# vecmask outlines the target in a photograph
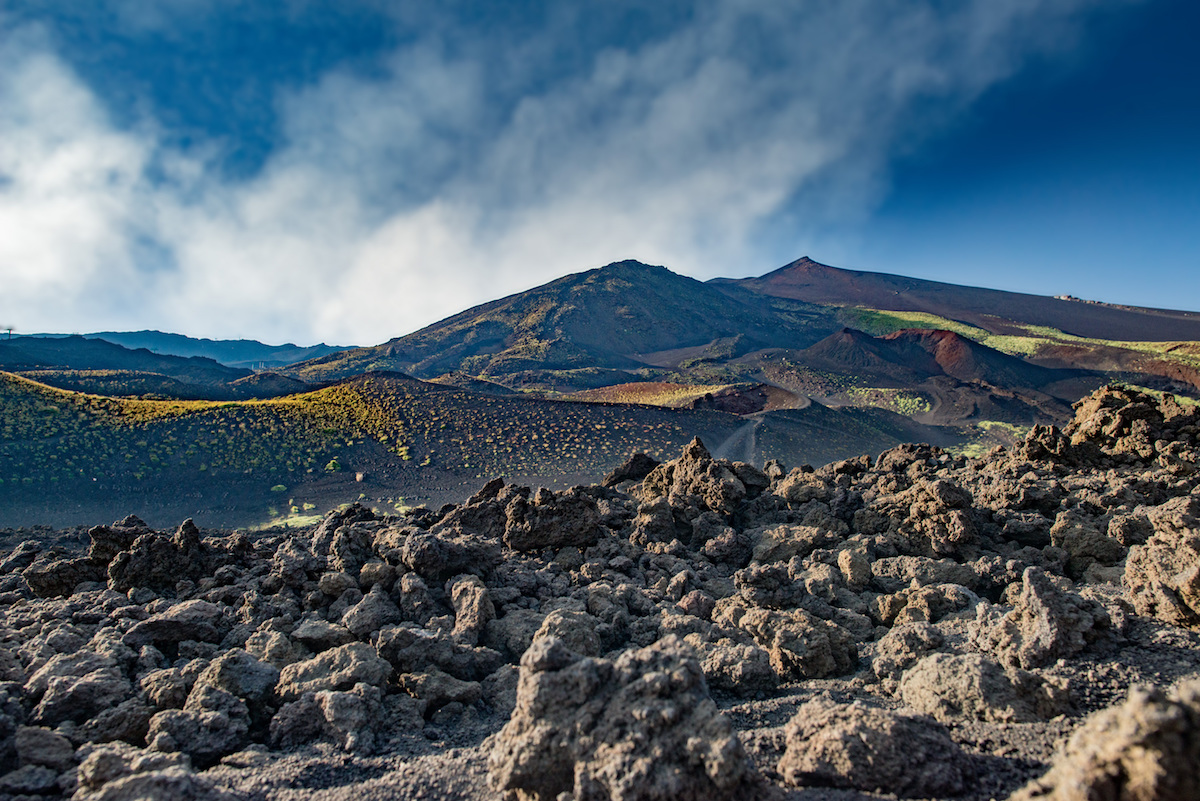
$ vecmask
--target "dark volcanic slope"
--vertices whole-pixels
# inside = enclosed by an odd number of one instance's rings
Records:
[[[903,382],[918,382],[934,376],[947,375],[962,381],[982,381],[1004,387],[1039,387],[1078,373],[1074,371],[1055,370],[1032,364],[975,342],[949,330],[906,329],[880,338],[849,328],[845,328],[803,351],[805,362],[811,366],[841,373],[867,374]]]
[[[723,338],[738,338],[735,347],[742,351],[767,345],[804,348],[829,330],[829,314],[796,302],[782,304],[749,293],[737,299],[715,287],[658,267],[626,261],[561,278],[543,286],[467,310],[419,331],[372,348],[357,349],[296,365],[295,373],[306,380],[339,378],[367,369],[401,370],[426,378],[461,369],[474,375],[497,376],[528,370],[565,370],[585,368],[634,368],[642,365],[633,355],[704,345]]]
[[[281,345],[269,345],[253,340],[212,340],[156,331],[145,330],[133,332],[101,332],[84,335],[91,339],[100,339],[132,349],[144,348],[154,353],[186,357],[200,356],[209,358],[231,367],[270,369],[342,351],[348,348],[327,345],[323,343],[305,347],[289,343]]]
[[[763,295],[793,299],[818,304],[850,305],[897,311],[921,311],[965,322],[996,332],[1005,333],[1004,321],[1051,327],[1079,336],[1119,340],[1150,341],[1200,340],[1200,313],[1106,305],[956,285],[880,273],[845,270],[824,265],[805,257],[763,276],[744,279],[717,279],[710,284],[729,290],[741,289]]]
[[[77,370],[123,370],[156,373],[188,383],[214,385],[232,382],[253,374],[249,369],[227,367],[210,358],[198,357],[187,358],[155,354],[143,348],[131,349],[107,341],[76,336],[63,337],[26,337],[0,342],[0,369],[11,371],[24,371],[44,369]]]

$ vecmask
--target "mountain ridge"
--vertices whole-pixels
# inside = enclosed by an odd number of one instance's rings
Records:
[[[762,276],[738,279],[716,278],[708,283],[727,289],[734,288],[759,294],[820,304],[854,305],[886,310],[923,312],[958,320],[995,333],[1010,333],[1007,321],[1054,328],[1078,336],[1131,341],[1200,340],[1200,312],[1146,308],[1082,302],[1055,297],[968,286],[890,274],[831,267],[805,256]]]

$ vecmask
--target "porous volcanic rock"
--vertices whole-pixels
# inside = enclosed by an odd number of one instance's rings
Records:
[[[1139,614],[1154,616],[1176,625],[1200,628],[1200,495],[1193,494],[1171,500],[1147,513],[1155,532],[1144,545],[1132,547],[1125,567],[1124,582],[1131,600]]]
[[[960,794],[974,775],[970,761],[943,726],[928,718],[902,712],[895,712],[858,703],[838,704],[826,699],[815,699],[800,706],[786,729],[787,749],[778,766],[779,773],[791,784],[842,787],[922,798]]]
[[[1200,797],[1200,775],[1195,768],[1200,762],[1200,681],[1190,681],[1168,692],[1145,686],[1133,687],[1124,704],[1097,712],[1074,733],[1045,776],[1033,782],[1012,797],[1011,801],[1091,801],[1096,798],[1117,801],[1190,801]]]
[[[488,766],[495,787],[531,801],[549,801],[566,792],[577,798],[608,798],[620,801],[740,799],[754,793],[755,773],[730,723],[717,710],[708,693],[699,664],[678,641],[666,639],[644,649],[628,651],[615,661],[580,657],[554,637],[538,639],[522,658],[516,709],[493,746]]]

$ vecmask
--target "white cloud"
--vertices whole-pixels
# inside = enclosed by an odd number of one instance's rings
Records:
[[[26,34],[6,58],[0,84],[0,265],[5,284],[0,313],[24,328],[160,327],[198,335],[375,343],[478,303],[614,259],[633,257],[703,277],[764,271],[779,242],[801,243],[828,225],[868,212],[886,183],[886,161],[898,144],[920,137],[1035,55],[1070,50],[1081,11],[1098,4],[1067,0],[973,0],[936,13],[931,3],[848,0],[799,4],[730,0],[701,6],[691,21],[639,47],[598,51],[589,68],[556,76],[544,41],[489,39],[450,49],[433,36],[394,52],[380,76],[334,71],[310,87],[279,97],[286,141],[252,179],[229,180],[198,159],[167,151],[150,136],[116,130],[95,98],[44,43]],[[811,211],[791,232],[771,228],[785,207]],[[173,180],[149,180],[150,165],[167,165]],[[147,265],[146,239],[160,261]]]

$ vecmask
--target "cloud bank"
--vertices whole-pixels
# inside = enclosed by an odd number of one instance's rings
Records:
[[[593,16],[560,12],[502,27],[473,25],[435,11],[389,21],[403,34],[371,71],[339,66],[275,93],[280,135],[262,166],[250,175],[234,176],[219,168],[230,143],[179,149],[150,110],[134,124],[116,122],[101,87],[89,86],[59,50],[48,23],[0,21],[0,321],[27,331],[157,328],[202,336],[371,344],[401,335],[474,304],[618,259],[633,257],[702,278],[760,273],[800,254],[825,228],[867,216],[886,189],[888,159],[956,119],[980,94],[1040,58],[1070,54],[1089,14],[1108,3],[1062,0],[926,2],[718,0],[609,35],[595,35]],[[229,5],[190,0],[138,17],[122,2],[133,35],[192,21],[202,8],[218,14]],[[316,3],[298,3],[295,14],[333,14]]]

